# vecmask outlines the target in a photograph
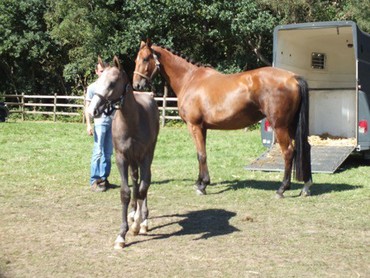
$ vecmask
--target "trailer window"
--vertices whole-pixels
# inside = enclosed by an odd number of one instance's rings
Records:
[[[313,52],[311,56],[311,67],[314,69],[325,69],[326,55],[327,54],[321,53]]]

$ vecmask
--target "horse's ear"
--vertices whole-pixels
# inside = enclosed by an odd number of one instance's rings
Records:
[[[140,48],[141,49],[147,44],[143,41],[141,41]]]
[[[99,54],[98,59],[98,63],[102,68],[106,68],[105,67],[102,59]]]
[[[121,65],[117,56],[114,56],[113,61],[114,66],[118,68],[119,69],[121,69]]]

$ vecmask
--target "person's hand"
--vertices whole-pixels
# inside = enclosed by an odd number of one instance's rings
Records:
[[[93,134],[93,129],[91,125],[89,125],[91,124],[87,125],[87,131],[88,135],[92,136]]]

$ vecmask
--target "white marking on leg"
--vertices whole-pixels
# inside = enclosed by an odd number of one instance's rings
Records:
[[[134,221],[138,223],[139,224],[141,223],[142,219],[141,209],[143,204],[143,200],[138,200],[137,203],[137,209],[134,217]]]
[[[136,211],[132,210],[134,211],[131,211],[128,215],[128,217],[129,221],[134,222],[134,219]]]
[[[140,229],[139,233],[141,234],[145,234],[143,235],[147,234],[148,230],[148,219],[145,219],[140,225]]]
[[[312,180],[311,179],[305,183],[303,188],[301,192],[301,196],[307,197],[305,196],[310,196],[310,191],[309,189],[312,184]]]
[[[134,218],[134,222],[131,227],[132,229],[132,231],[136,236],[139,232],[140,228],[140,224],[142,220],[141,210],[143,202],[143,200],[137,200],[137,207]]]

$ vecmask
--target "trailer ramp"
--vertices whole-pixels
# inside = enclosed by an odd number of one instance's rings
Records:
[[[340,166],[348,156],[352,153],[356,146],[311,146],[311,167],[313,173],[334,173]],[[264,153],[258,158],[250,164],[244,168],[247,170],[274,171],[284,171],[284,164],[279,144],[273,144],[271,148]]]

